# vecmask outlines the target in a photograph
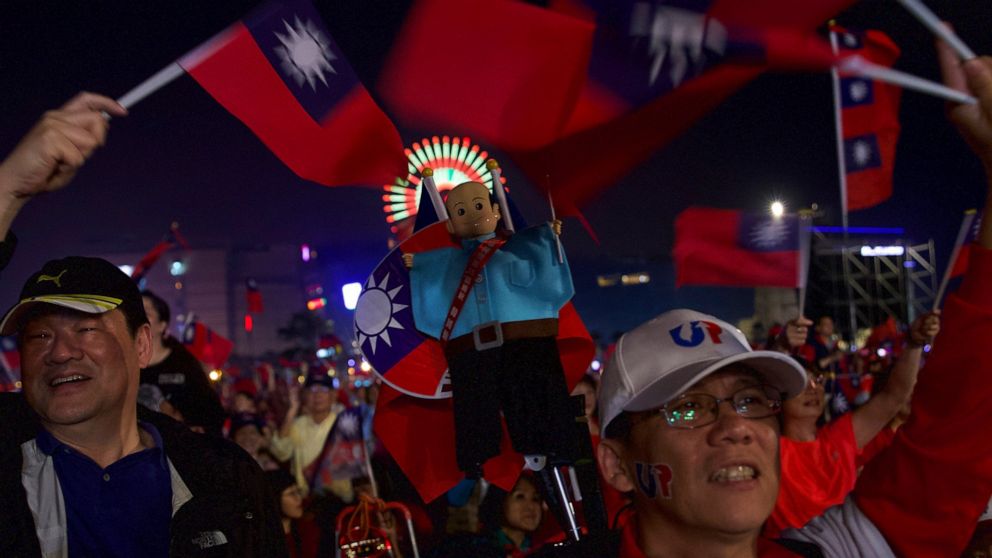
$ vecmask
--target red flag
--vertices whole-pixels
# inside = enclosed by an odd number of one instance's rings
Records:
[[[833,59],[825,43],[812,35],[815,28],[830,16],[850,5],[854,0],[817,0],[803,3],[800,8],[785,0],[762,0],[754,2],[714,1],[699,0],[679,3],[679,7],[641,2],[602,2],[588,0],[597,10],[584,16],[597,18],[597,31],[589,72],[590,76],[561,139],[546,148],[527,151],[517,150],[512,155],[536,184],[549,187],[560,214],[571,214],[679,135],[765,69],[825,69]],[[573,14],[580,13],[575,0],[557,0],[555,8]],[[595,165],[582,165],[580,161],[596,161]]]
[[[391,113],[410,125],[481,136],[489,143],[505,148],[528,149],[547,144],[557,138],[570,114],[584,80],[592,42],[593,25],[575,18],[514,0],[424,0],[414,5],[385,65],[377,90]]]
[[[131,278],[136,282],[140,282],[144,277],[148,271],[168,250],[179,247],[181,247],[188,250],[189,246],[184,237],[179,233],[178,223],[171,223],[170,229],[166,236],[147,253],[143,256],[135,266],[131,274]]]
[[[252,130],[290,169],[303,178],[328,186],[359,184],[378,186],[405,174],[406,161],[400,136],[393,124],[376,104],[349,65],[311,4],[301,0],[266,4],[243,21],[235,24],[180,60],[180,65],[216,100]]]
[[[800,233],[799,218],[795,216],[774,217],[769,214],[754,214],[733,210],[694,207],[684,210],[677,218],[675,224],[675,243],[673,254],[676,270],[676,286],[693,285],[796,287],[800,285],[800,245],[802,237]]]
[[[246,299],[247,311],[250,313],[262,313],[264,310],[262,295],[254,278],[248,278],[246,281]]]
[[[215,368],[222,366],[227,360],[233,350],[233,342],[215,332],[200,322],[194,320],[187,322],[183,332],[183,341],[186,347],[198,360]]]
[[[847,192],[847,210],[864,209],[878,204],[891,197],[896,144],[900,130],[898,116],[901,88],[861,77],[840,77],[840,100]],[[841,55],[858,55],[878,65],[892,67],[901,51],[888,36],[879,31],[870,30],[858,33],[835,26],[830,31],[836,34]]]

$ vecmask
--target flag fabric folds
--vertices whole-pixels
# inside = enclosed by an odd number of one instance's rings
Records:
[[[901,91],[899,87],[857,76],[841,76],[839,80],[840,104],[847,206],[848,211],[863,209],[879,204],[891,197],[895,153],[900,127],[898,116]],[[901,51],[890,38],[882,32],[873,30],[857,32],[835,26],[830,29],[836,36],[840,56],[859,55],[870,62],[892,68]]]
[[[401,139],[394,125],[376,104],[349,65],[313,6],[304,0],[288,0],[268,3],[179,60],[179,64],[217,101],[253,131],[272,152],[300,177],[328,186],[349,185],[379,186],[405,174],[406,162]]]
[[[422,0],[414,5],[394,45],[376,87],[388,110],[405,124],[482,137],[488,143],[506,149],[528,149],[544,145],[556,139],[571,112],[585,78],[592,43],[593,27],[589,22],[514,0]]]
[[[550,188],[559,214],[570,215],[679,135],[766,69],[825,70],[833,60],[826,43],[816,37],[813,30],[826,19],[851,4],[854,0],[819,0],[802,3],[801,7],[785,0],[763,0],[752,2],[686,0],[675,6],[631,0],[611,2],[603,0],[557,0],[552,3],[554,9],[596,21],[596,34],[586,83],[560,139],[542,148],[512,152],[513,157],[536,184]],[[596,161],[585,166],[582,161]]]
[[[185,346],[198,360],[215,368],[223,365],[228,359],[234,348],[233,342],[222,336],[200,322],[190,317],[184,326],[182,339]]]
[[[676,269],[676,286],[699,285],[751,287],[799,287],[802,283],[800,218],[794,215],[775,217],[769,214],[754,214],[735,210],[694,207],[685,210],[676,218],[673,257]]]

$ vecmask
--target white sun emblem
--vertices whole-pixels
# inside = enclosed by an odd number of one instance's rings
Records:
[[[770,219],[759,222],[755,225],[750,232],[751,243],[758,248],[766,249],[774,247],[781,244],[788,237],[788,224],[786,220],[782,219]]]
[[[294,79],[298,86],[302,86],[304,82],[308,83],[312,90],[316,91],[316,83],[318,79],[326,86],[328,85],[325,76],[326,71],[333,74],[337,73],[331,64],[337,57],[330,48],[329,40],[323,32],[308,19],[304,24],[297,16],[292,27],[287,21],[283,20],[287,31],[286,35],[275,33],[282,45],[273,49],[280,56],[282,69]]]
[[[858,166],[865,166],[871,159],[873,151],[868,142],[864,141],[856,141],[853,147],[853,156],[854,160]]]
[[[357,301],[355,319],[359,346],[363,346],[367,339],[374,356],[379,338],[390,347],[391,341],[387,328],[405,329],[394,317],[396,313],[408,307],[408,305],[400,304],[393,301],[397,293],[403,288],[402,284],[392,289],[387,291],[389,276],[388,272],[377,286],[374,277],[370,277],[364,290]]]
[[[850,96],[854,101],[859,102],[865,99],[869,92],[867,83],[861,80],[855,80],[850,84],[849,91]]]
[[[351,413],[345,413],[340,415],[337,421],[339,423],[337,427],[340,434],[346,437],[352,438],[355,437],[358,432],[359,426],[359,422],[358,417]]]

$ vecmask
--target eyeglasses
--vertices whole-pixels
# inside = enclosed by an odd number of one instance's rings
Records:
[[[750,419],[762,419],[781,412],[782,394],[772,386],[761,384],[743,388],[735,392],[728,398],[721,399],[705,393],[690,393],[684,394],[660,408],[652,411],[663,416],[668,426],[681,429],[692,429],[708,425],[717,421],[719,414],[719,405],[724,402],[729,402],[739,416]]]

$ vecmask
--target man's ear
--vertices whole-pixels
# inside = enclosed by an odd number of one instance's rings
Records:
[[[602,439],[597,450],[597,458],[600,469],[608,483],[614,488],[622,492],[628,492],[634,490],[634,484],[631,476],[626,469],[622,457],[624,454],[624,448],[622,443],[613,439]]]
[[[152,356],[151,327],[147,322],[139,327],[135,334],[135,346],[138,358],[140,368],[144,368],[148,366]]]

